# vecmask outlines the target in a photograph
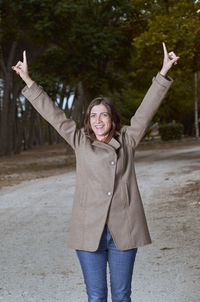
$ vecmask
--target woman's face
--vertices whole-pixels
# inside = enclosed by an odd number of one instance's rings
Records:
[[[108,136],[111,129],[111,125],[112,125],[110,114],[109,115],[108,110],[105,105],[101,104],[100,104],[92,107],[90,114],[90,124],[93,131],[98,141],[105,141]]]

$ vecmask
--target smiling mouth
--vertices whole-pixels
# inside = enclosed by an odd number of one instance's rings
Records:
[[[101,129],[105,126],[103,125],[96,125],[96,127],[95,125],[96,129]]]

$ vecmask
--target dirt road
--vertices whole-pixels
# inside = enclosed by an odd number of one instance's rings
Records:
[[[154,244],[139,249],[133,279],[133,301],[138,302],[200,302],[199,282],[200,278],[200,178],[200,145],[193,146],[189,145],[182,147],[165,148],[137,150],[136,165],[139,185],[143,199],[147,218],[152,238]],[[75,181],[75,173],[73,169],[70,171],[50,177],[31,180],[9,187],[3,187],[0,192],[0,301],[7,302],[87,302],[81,272],[74,251],[67,248],[67,240],[69,224]]]

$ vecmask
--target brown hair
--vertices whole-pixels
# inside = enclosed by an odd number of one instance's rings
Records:
[[[121,127],[120,122],[120,118],[118,113],[117,112],[112,99],[107,97],[98,97],[94,99],[93,99],[89,105],[87,109],[84,121],[84,130],[85,134],[91,138],[93,140],[97,139],[96,138],[94,133],[91,127],[90,122],[90,115],[91,111],[94,106],[102,104],[106,107],[111,118],[112,125],[111,128],[107,141],[109,141],[112,137],[117,135]]]

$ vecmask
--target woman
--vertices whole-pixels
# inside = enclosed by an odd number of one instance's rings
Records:
[[[107,98],[100,98],[94,99],[88,108],[85,119],[84,129],[78,130],[74,121],[67,119],[63,111],[57,108],[45,92],[29,76],[25,50],[23,54],[23,62],[19,61],[13,68],[21,77],[27,85],[22,91],[23,95],[28,99],[35,108],[58,132],[72,147],[75,151],[77,163],[76,168],[77,180],[70,228],[69,247],[76,249],[83,273],[89,302],[107,302],[107,290],[106,269],[108,261],[110,271],[112,302],[131,302],[131,284],[134,262],[138,247],[151,242],[142,203],[138,189],[134,167],[134,153],[157,109],[172,83],[171,79],[166,75],[169,70],[179,59],[174,52],[168,53],[165,44],[163,43],[164,58],[162,69],[157,75],[138,109],[131,119],[131,125],[120,127],[120,121],[112,101]]]

